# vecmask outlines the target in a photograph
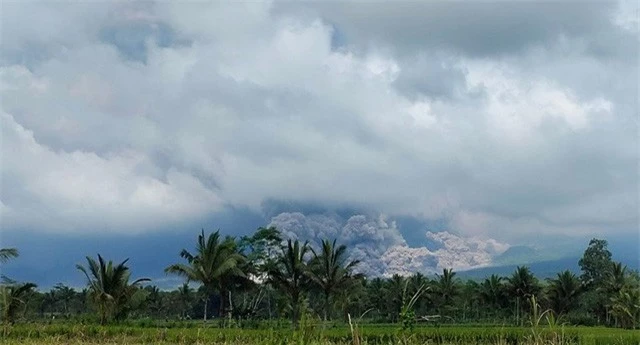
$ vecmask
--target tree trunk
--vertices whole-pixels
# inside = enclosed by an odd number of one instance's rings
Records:
[[[208,299],[208,293],[205,297],[204,304],[204,311],[203,322],[205,322],[206,324],[207,318],[207,311],[209,297]]]
[[[272,295],[270,290],[267,290],[268,296],[268,301],[267,299],[268,305],[268,311],[269,319],[273,318],[272,317],[272,313],[271,300]]]
[[[232,318],[233,309],[232,298],[231,290],[228,291],[229,308],[228,313],[228,318],[230,322]]]
[[[219,317],[222,319],[224,319],[225,304],[225,294],[223,289],[220,289],[219,300],[220,304],[219,309]]]
[[[325,304],[324,309],[324,320],[325,322],[328,321],[328,314],[330,317],[329,308],[330,308],[329,299],[330,297],[328,291],[325,291],[324,296],[324,300]]]
[[[298,320],[299,314],[298,316],[299,308],[299,296],[293,294],[292,299],[292,322],[294,329],[298,329]]]

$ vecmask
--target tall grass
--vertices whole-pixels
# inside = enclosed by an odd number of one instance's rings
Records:
[[[319,328],[311,323],[295,331],[288,329],[255,330],[237,329],[197,328],[147,328],[124,326],[107,326],[58,324],[54,325],[28,324],[17,325],[7,329],[0,339],[0,343],[13,345],[52,344],[58,345],[67,344],[87,345],[98,344],[176,344],[185,345],[189,344],[264,345],[407,345],[429,344],[438,345],[467,345],[472,344],[507,345],[640,345],[640,331],[601,328],[575,327],[567,327],[555,325],[545,318],[547,314],[540,312],[529,327],[462,327],[458,326],[444,327],[415,327],[410,337],[405,337],[400,329],[389,327],[377,327],[373,325],[359,325],[357,319],[351,321],[348,327],[325,329]]]

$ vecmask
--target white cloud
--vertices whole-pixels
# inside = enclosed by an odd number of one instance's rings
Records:
[[[150,163],[134,152],[123,152],[118,155],[99,156],[94,153],[78,151],[68,152],[60,151],[56,152],[38,143],[31,132],[15,122],[12,116],[2,113],[1,117],[3,145],[2,169],[3,175],[3,193],[10,196],[13,203],[2,207],[2,221],[5,228],[37,228],[47,231],[82,232],[102,230],[135,232],[175,222],[185,217],[200,217],[221,206],[221,200],[191,176],[173,170],[168,172],[166,181],[160,181],[151,177],[137,174],[137,170]],[[38,166],[47,166],[46,170],[40,170]]]
[[[577,8],[576,15],[594,22],[572,21],[565,26],[533,24],[522,43],[510,21],[481,7],[477,22],[461,31],[479,33],[474,43],[465,35],[454,35],[446,42],[409,35],[398,40],[399,28],[412,27],[429,6],[399,8],[387,13],[364,5],[363,9],[392,22],[410,12],[406,23],[394,22],[388,35],[379,32],[380,24],[363,17],[351,23],[329,9],[296,12],[279,3],[244,4],[188,3],[113,4],[105,3],[77,7],[66,4],[12,4],[6,7],[0,70],[3,122],[2,206],[3,228],[41,227],[51,231],[103,228],[110,231],[151,230],[157,225],[205,216],[225,205],[259,209],[266,199],[292,200],[327,205],[346,205],[392,215],[406,214],[431,219],[447,219],[458,233],[510,239],[537,231],[585,234],[635,230],[638,222],[637,178],[637,103],[636,62],[618,38],[629,35],[600,13],[610,8]],[[358,237],[360,231],[375,231],[385,248],[403,243],[395,234],[395,226],[384,221],[352,219]],[[545,24],[547,15],[558,16],[551,5],[540,8],[506,6],[515,16],[534,15]],[[481,39],[492,35],[492,25],[510,29],[503,45],[493,46]],[[440,3],[430,12],[449,16],[469,10]],[[433,33],[451,34],[449,23],[428,23]],[[332,227],[305,222],[306,232]],[[369,247],[357,249],[367,257]],[[336,47],[336,36],[346,41]],[[361,28],[376,26],[370,34]],[[293,215],[282,226],[297,220]]]

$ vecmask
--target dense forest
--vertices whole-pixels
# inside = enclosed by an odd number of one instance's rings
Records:
[[[567,324],[582,325],[602,325],[637,329],[640,319],[640,275],[614,260],[605,240],[592,239],[579,262],[581,274],[577,275],[569,271],[559,272],[554,279],[538,280],[526,266],[519,267],[507,277],[492,275],[482,280],[460,280],[452,269],[446,269],[432,277],[417,273],[410,276],[367,277],[357,273],[358,262],[349,260],[348,248],[331,239],[315,244],[294,240],[285,240],[276,228],[259,228],[252,236],[224,237],[218,231],[207,235],[203,230],[197,237],[194,249],[183,249],[176,258],[176,263],[166,268],[164,273],[184,278],[184,284],[173,291],[160,290],[148,278],[136,278],[127,260],[116,264],[100,256],[87,258],[77,266],[78,273],[87,277],[87,287],[79,291],[60,283],[49,291],[39,291],[35,284],[15,281],[3,275],[0,293],[3,322],[10,323],[33,320],[50,320],[71,319],[81,322],[118,323],[127,319],[156,321],[213,320],[227,326],[252,327],[262,322],[298,323],[302,315],[311,315],[319,320],[339,323],[345,321],[349,315],[379,323],[472,323],[521,325],[533,307],[539,306]],[[10,260],[19,260],[18,250],[13,248],[0,249],[0,258],[3,264]]]

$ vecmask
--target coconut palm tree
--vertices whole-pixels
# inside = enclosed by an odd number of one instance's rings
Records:
[[[386,281],[379,277],[376,277],[368,281],[369,280],[365,280],[365,295],[366,303],[367,307],[374,309],[374,313],[376,313],[380,316],[386,315],[388,307],[387,306],[389,297],[386,293]]]
[[[537,279],[526,266],[518,266],[512,275],[513,276],[507,278],[507,289],[510,296],[515,299],[516,307],[516,316],[519,323],[520,320],[521,310],[528,310],[529,307],[526,301],[528,301],[534,296],[538,295],[541,289]]]
[[[234,276],[245,276],[239,267],[245,258],[235,250],[235,242],[230,238],[221,240],[219,230],[206,237],[203,229],[201,233],[198,237],[194,254],[184,249],[181,251],[180,256],[188,261],[186,264],[179,263],[168,266],[165,270],[166,273],[175,274],[185,277],[188,282],[200,282],[208,296],[217,290],[220,294],[220,311],[224,310],[225,298],[224,293],[225,289],[224,282],[226,281],[225,277]],[[207,318],[208,298],[205,298],[204,309],[204,320],[206,323]]]
[[[13,258],[15,258],[19,256],[19,251],[15,248],[0,248],[0,263],[4,263],[8,261]]]
[[[495,274],[493,274],[484,280],[480,285],[480,297],[483,303],[494,309],[501,308],[504,300],[505,300],[506,294],[505,287],[503,283],[504,278],[499,276]]]
[[[577,306],[579,295],[583,292],[581,283],[578,277],[570,271],[566,270],[557,274],[556,278],[548,280],[549,284],[548,289],[548,297],[553,311],[559,315],[564,314],[569,312]]]
[[[141,283],[151,280],[147,278],[142,278],[129,283],[130,275],[130,270],[126,265],[128,259],[115,266],[111,260],[107,262],[98,254],[98,262],[90,257],[86,257],[87,263],[87,267],[80,265],[76,265],[77,269],[84,273],[88,281],[89,291],[89,296],[98,309],[101,324],[105,324],[112,319],[124,319],[132,307],[132,302],[137,302],[142,299],[144,293],[140,288]]]
[[[55,285],[53,291],[56,296],[56,300],[62,304],[62,310],[65,315],[69,315],[69,305],[72,300],[76,297],[76,291],[70,287],[67,286],[61,283]]]
[[[439,296],[440,300],[442,306],[446,307],[451,305],[453,298],[459,294],[459,285],[455,277],[456,273],[451,269],[443,268],[443,275],[436,274],[437,279],[435,283],[435,288],[436,292]]]
[[[301,300],[310,283],[307,271],[306,256],[309,251],[308,241],[301,244],[298,240],[294,241],[289,239],[286,246],[282,247],[281,251],[275,260],[271,260],[268,265],[268,282],[277,289],[287,296],[291,305],[292,315],[292,321],[295,328],[298,324],[300,307]]]
[[[311,250],[314,256],[310,264],[310,277],[313,282],[323,292],[324,302],[324,321],[331,317],[331,304],[330,300],[337,290],[344,288],[348,285],[352,276],[352,270],[359,263],[358,259],[347,262],[346,249],[345,245],[336,246],[336,241],[323,240],[321,246],[320,252],[318,254],[312,247]]]
[[[405,288],[407,284],[407,279],[399,274],[395,274],[385,281],[384,281],[382,298],[385,305],[385,310],[387,317],[396,322],[402,310],[405,294]]]
[[[620,290],[615,296],[611,298],[611,313],[623,328],[638,328],[640,321],[640,289],[636,288],[624,289]]]
[[[429,289],[424,288],[429,286],[430,282],[428,278],[420,272],[416,272],[411,276],[409,278],[409,290],[408,292],[410,296],[414,295],[422,288],[424,289],[423,293],[420,293],[416,301],[415,305],[415,309],[416,313],[420,314],[424,314],[426,311],[427,303],[431,297],[429,293]]]
[[[10,282],[1,286],[0,287],[0,306],[2,313],[3,322],[10,324],[14,322],[17,313],[20,306],[26,305],[26,299],[36,286],[36,284],[30,283],[20,283]]]
[[[626,283],[627,273],[627,266],[626,266],[619,262],[614,262],[611,264],[611,268],[607,273],[605,277],[604,287],[607,292],[611,295],[616,295],[622,290]]]
[[[186,318],[191,307],[193,299],[193,289],[190,288],[188,283],[184,283],[177,291],[181,307],[182,310],[180,314],[182,318]]]

